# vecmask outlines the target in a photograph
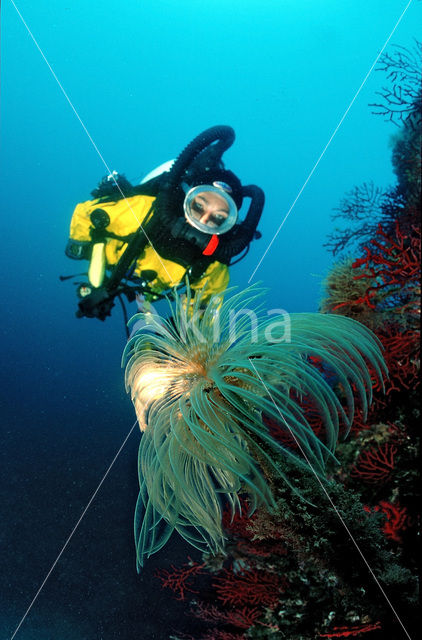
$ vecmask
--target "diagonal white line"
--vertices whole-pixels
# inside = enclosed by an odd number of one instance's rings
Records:
[[[11,637],[10,640],[13,640],[30,611],[50,576],[65,550],[89,508],[96,496],[109,473],[137,424],[137,420],[136,420],[120,447],[98,485],[71,532],[61,550],[56,558],[47,574],[35,595]]]
[[[316,169],[351,108],[358,96],[386,47],[413,0],[409,0],[409,1],[381,49],[375,59],[360,85],[354,96],[330,137],[298,193],[271,240],[248,280],[248,284],[249,284],[272,246],[287,219]]]
[[[32,32],[27,24],[18,8],[13,0],[10,0],[18,15],[23,24],[54,78],[64,96],[79,122],[107,171],[121,195],[145,236],[148,242],[154,251],[169,279],[172,283],[172,279],[166,267],[157,251],[156,251],[152,242],[139,220],[130,203],[121,189],[114,176],[109,166],[87,128],[63,86],[62,85],[55,72]]]
[[[33,34],[15,3],[14,0],[10,0],[18,15],[50,71],[63,94],[86,134],[95,150],[125,201],[150,245],[155,252],[171,283],[172,279],[165,266],[160,256],[154,247],[151,241],[133,209],[122,191],[111,170],[68,95],[57,76]],[[37,599],[54,569],[57,564],[93,501],[135,427],[137,423],[136,420],[101,480],[63,546],[23,616],[9,640],[13,640]]]
[[[121,194],[160,261],[170,280],[171,278],[159,255],[156,251],[131,206],[114,177],[110,168],[104,158],[50,64],[13,0],[10,0],[33,41],[86,134],[115,184]],[[360,86],[314,166],[259,262],[248,282],[250,281],[262,262],[272,245],[287,218],[304,189],[357,97],[378,60],[412,1],[410,0],[397,22],[394,28]],[[10,639],[13,640],[30,611],[55,567],[89,508],[136,425],[138,421],[135,421],[84,510],[58,555]],[[309,466],[320,484],[332,506],[369,570],[396,617],[409,639],[411,639],[399,617],[343,519],[338,511],[295,436],[288,425],[265,384],[251,361],[253,367],[263,386],[266,390],[278,412],[291,433]]]
[[[357,550],[381,592],[404,631],[407,637],[411,640],[411,638],[404,625],[371,567],[352,534],[347,525],[326,489],[320,478],[314,469],[300,443],[285,419],[280,409],[276,403],[270,391],[254,365],[253,361],[250,357],[249,360],[253,368],[263,387],[270,398],[273,404],[301,452],[301,453],[325,494],[333,509]]]

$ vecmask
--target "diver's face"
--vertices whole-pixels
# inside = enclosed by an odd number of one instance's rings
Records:
[[[229,207],[225,198],[214,192],[210,191],[204,191],[197,194],[193,199],[190,206],[192,216],[203,224],[211,228],[217,228],[223,224],[229,215]]]

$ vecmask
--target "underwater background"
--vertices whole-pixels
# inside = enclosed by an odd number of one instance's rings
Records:
[[[73,285],[58,278],[80,270],[64,254],[73,207],[87,199],[106,169],[10,0],[1,4],[1,253],[2,275],[1,498],[0,638],[11,638],[36,594],[37,599],[14,637],[25,639],[167,639],[178,628],[195,635],[195,621],[184,616],[185,607],[160,588],[154,571],[201,556],[176,537],[136,575],[132,517],[138,491],[137,470],[138,429],[132,433],[52,571],[52,567],[135,421],[132,405],[124,390],[120,358],[126,339],[119,307],[106,322],[75,318],[76,297]],[[126,1],[122,6],[112,2],[21,0],[16,5],[107,164],[136,182],[157,165],[176,156],[197,133],[216,124],[229,124],[236,130],[236,141],[223,160],[245,183],[256,183],[264,189],[267,201],[259,228],[262,234],[245,259],[231,269],[231,283],[244,287],[408,3],[396,0],[241,0],[202,2],[191,0]],[[368,180],[385,187],[394,182],[389,138],[396,128],[370,113],[385,78],[372,71],[253,279],[268,286],[270,305],[292,311],[317,311],[323,282],[334,259],[323,245],[333,228],[332,210],[353,186]],[[412,0],[389,43],[412,48],[422,16],[421,2]]]

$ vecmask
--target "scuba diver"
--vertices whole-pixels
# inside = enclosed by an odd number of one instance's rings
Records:
[[[118,298],[127,319],[122,294],[131,302],[139,295],[148,302],[156,301],[184,282],[188,276],[191,290],[201,291],[204,306],[210,296],[226,289],[229,280],[228,266],[245,256],[251,241],[261,236],[257,229],[264,203],[264,192],[255,185],[242,186],[235,174],[224,167],[221,156],[234,143],[235,131],[229,126],[215,126],[198,135],[182,152],[176,160],[165,163],[147,175],[139,185],[132,185],[124,176],[114,172],[103,179],[92,193],[94,199],[77,205],[72,217],[66,255],[71,258],[89,260],[88,282],[77,283],[79,299],[77,317],[94,317],[104,321]],[[243,222],[238,219],[244,198],[250,198],[249,208]]]

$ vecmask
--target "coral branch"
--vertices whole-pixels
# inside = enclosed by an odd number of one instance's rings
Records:
[[[382,527],[382,530],[387,538],[399,543],[403,542],[401,533],[407,528],[409,520],[406,507],[401,507],[398,501],[394,503],[382,500],[372,509],[376,512],[380,511],[386,515],[386,520]],[[371,512],[371,508],[367,506],[365,508],[366,512]]]
[[[386,385],[386,394],[404,389],[415,388],[420,384],[419,372],[420,364],[420,333],[418,329],[403,331],[401,332],[399,327],[392,325],[386,327],[378,335],[383,345],[386,364],[389,371],[389,378]],[[375,389],[379,390],[379,386],[375,385]]]
[[[162,587],[171,589],[177,595],[176,600],[184,600],[186,591],[193,593],[197,593],[197,591],[193,590],[188,582],[192,578],[203,572],[202,570],[206,563],[200,564],[188,558],[189,562],[178,568],[171,564],[171,571],[166,569],[161,569],[156,571],[156,575],[162,583]]]
[[[243,629],[249,629],[263,613],[257,607],[251,608],[246,606],[241,608],[226,610],[222,610],[216,606],[198,602],[195,607],[191,609],[191,612],[194,616],[207,622],[222,623]]]
[[[235,605],[257,605],[273,607],[277,604],[280,592],[285,589],[286,583],[275,574],[256,569],[247,570],[237,573],[227,569],[223,569],[213,584],[217,592],[217,596],[224,604]]]
[[[351,471],[351,477],[358,478],[364,482],[374,484],[385,482],[389,478],[394,467],[394,457],[397,452],[397,446],[386,442],[384,445],[361,453],[355,465]]]
[[[372,631],[381,629],[380,621],[372,624],[366,624],[361,626],[345,627],[334,627],[333,631],[329,633],[319,635],[320,638],[333,638],[354,637],[358,636],[358,635]]]
[[[377,70],[384,71],[389,84],[377,93],[381,98],[381,103],[370,104],[374,109],[373,114],[385,116],[385,120],[400,125],[412,113],[416,112],[420,103],[420,92],[421,78],[420,55],[421,43],[417,41],[413,51],[397,45],[393,53],[384,53],[379,60]]]
[[[387,294],[396,293],[403,297],[403,286],[408,294],[416,293],[416,299],[420,289],[420,231],[417,227],[413,227],[410,237],[401,230],[398,222],[396,222],[395,234],[387,234],[379,223],[377,231],[377,237],[371,240],[370,245],[365,247],[365,255],[354,262],[353,268],[365,268],[364,272],[356,275],[354,279],[370,279],[374,284],[367,289],[373,296],[375,292],[387,289]],[[392,292],[391,287],[396,287]],[[376,308],[372,304],[370,308]]]
[[[397,542],[402,542],[401,532],[407,528],[408,517],[406,507],[402,507],[397,503],[392,503],[385,501],[381,501],[380,506],[382,510],[386,515],[387,519],[383,527],[386,537]]]

